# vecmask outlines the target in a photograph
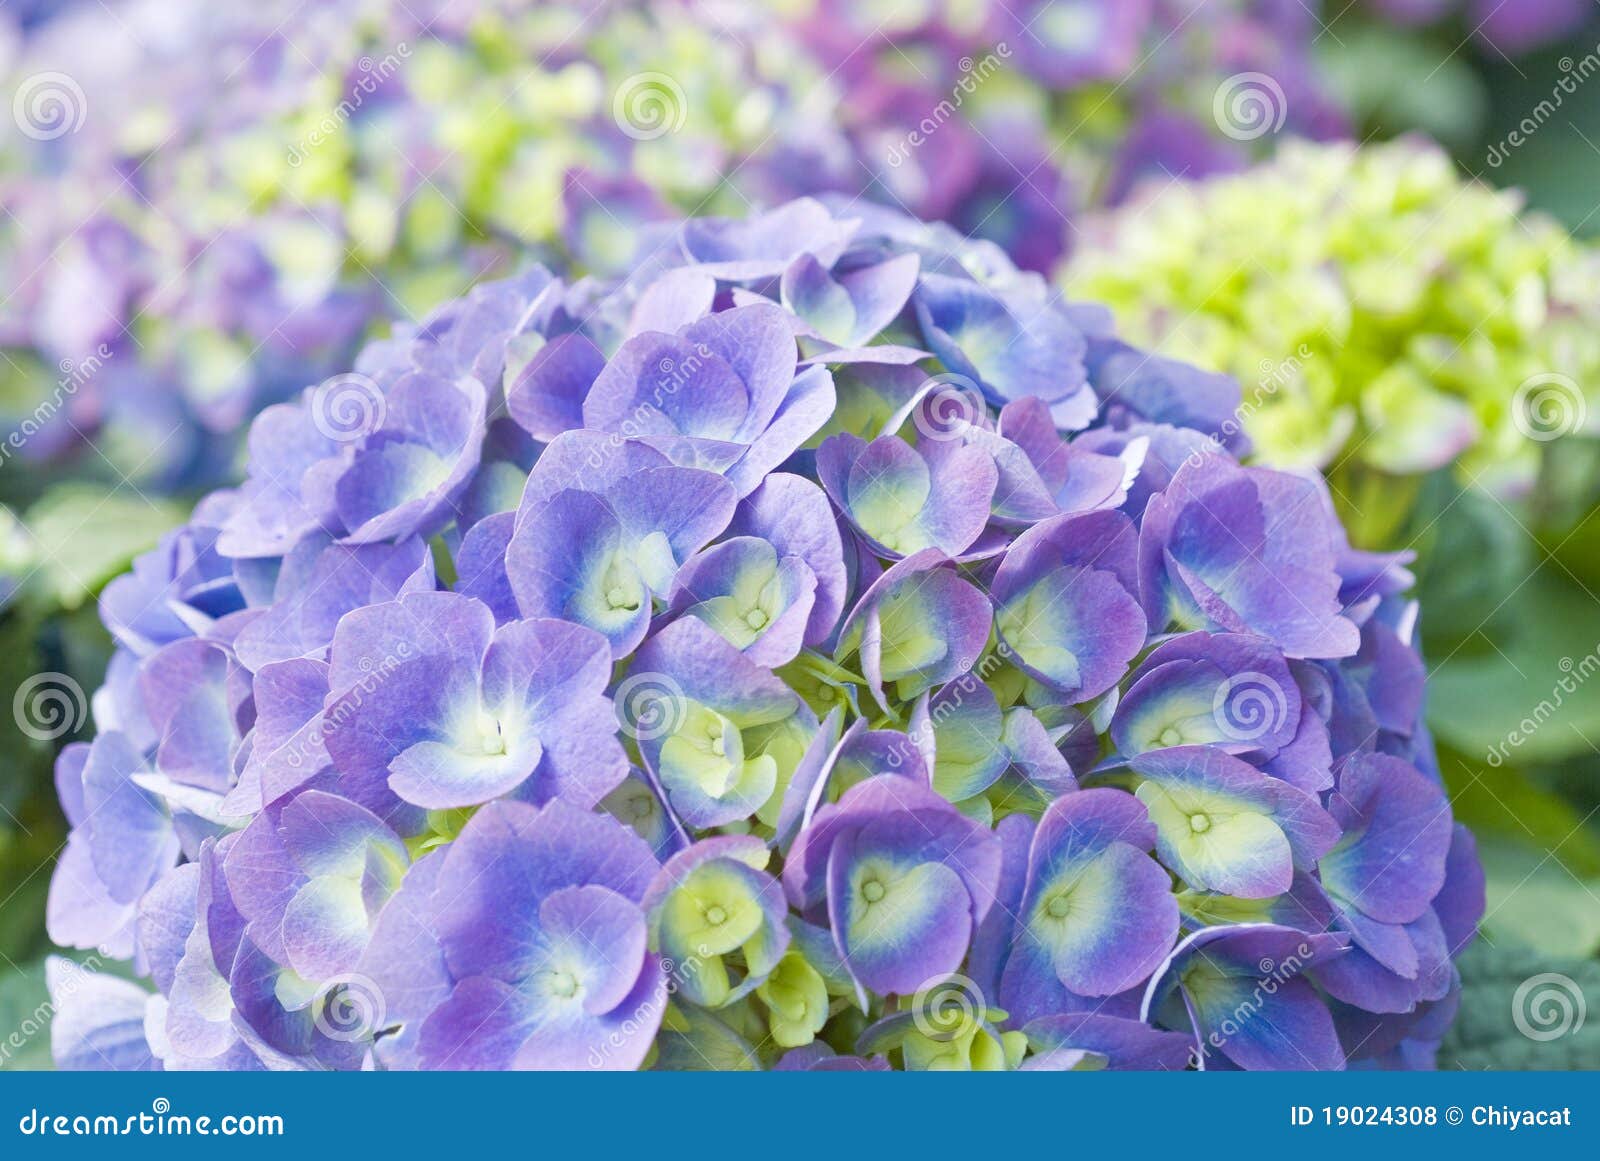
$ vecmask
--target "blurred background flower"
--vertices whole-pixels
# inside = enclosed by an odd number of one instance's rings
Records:
[[[608,273],[629,255],[638,223],[676,213],[727,212],[823,191],[866,196],[998,242],[1027,266],[1048,271],[1070,244],[1078,208],[1120,198],[1150,172],[1196,175],[1243,166],[1278,131],[1327,135],[1344,123],[1311,84],[1307,56],[1316,21],[1296,4],[1250,3],[842,4],[829,0],[785,0],[776,13],[712,0],[619,0],[531,5],[504,0],[449,4],[340,0],[304,11],[288,0],[236,9],[133,0],[72,7],[13,36],[10,84],[20,128],[0,161],[7,296],[0,325],[9,360],[2,414],[15,426],[48,407],[20,454],[160,490],[195,489],[235,467],[233,435],[254,412],[342,366],[362,338],[533,257]],[[52,391],[56,369],[82,381]]]
[[[1457,478],[1543,519],[1574,497],[1570,476],[1547,463],[1568,452],[1593,461],[1600,423],[1600,338],[1600,262],[1546,215],[1522,215],[1522,196],[1461,178],[1443,151],[1417,139],[1376,146],[1287,144],[1276,159],[1241,176],[1147,187],[1147,196],[1098,221],[1064,277],[1070,291],[1102,300],[1134,317],[1136,338],[1204,366],[1227,370],[1248,386],[1242,420],[1263,459],[1285,467],[1324,470],[1359,544],[1386,548],[1403,536],[1413,515],[1407,500],[1435,470],[1453,467]]]

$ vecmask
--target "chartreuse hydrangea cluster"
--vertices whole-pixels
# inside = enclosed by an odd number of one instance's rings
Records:
[[[60,970],[53,1047],[62,1066],[134,1068],[1330,1068],[1424,1065],[1452,1017],[1458,985],[1451,957],[1472,938],[1483,894],[1472,838],[1453,821],[1419,716],[1424,686],[1403,559],[1351,551],[1316,479],[1241,466],[1220,429],[1238,394],[1228,380],[1127,347],[1101,308],[1066,303],[991,247],[895,214],[799,200],[750,219],[699,219],[647,236],[629,279],[568,285],[541,269],[480,288],[362,355],[368,423],[336,440],[323,431],[324,387],[258,417],[245,484],[204,499],[189,522],[105,591],[101,612],[119,647],[94,704],[99,736],[64,752],[56,776],[73,833],[52,881],[49,926],[58,943],[130,959],[141,982]]]
[[[1519,196],[1462,179],[1442,151],[1409,139],[1377,147],[1287,145],[1274,162],[1243,175],[1169,186],[1103,220],[1064,275],[1070,290],[1109,302],[1135,338],[1172,355],[1227,370],[1246,384],[1240,420],[1264,462],[1290,467],[1328,467],[1359,525],[1360,539],[1385,542],[1408,506],[1395,502],[1426,473],[1454,464],[1462,478],[1510,497],[1529,492],[1554,439],[1600,434],[1600,263],[1553,222],[1520,214]]]

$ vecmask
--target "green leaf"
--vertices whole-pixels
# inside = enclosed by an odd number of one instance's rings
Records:
[[[50,866],[62,841],[63,827],[50,777],[55,746],[27,735],[20,727],[18,715],[12,712],[15,696],[30,677],[49,668],[35,648],[34,626],[11,611],[0,618],[0,897],[7,900],[0,904],[0,966],[29,959],[49,946],[42,929]],[[66,711],[82,717],[83,736],[87,736],[87,703],[75,701]],[[5,1036],[5,1026],[0,1024],[0,1044]]]
[[[1515,634],[1519,613],[1511,598],[1534,569],[1536,544],[1507,509],[1472,487],[1462,487],[1449,472],[1429,476],[1415,510],[1408,536],[1389,548],[1404,543],[1418,552],[1417,572],[1425,653],[1449,664],[1494,652],[1491,640]]]
[[[1591,752],[1600,740],[1600,607],[1582,590],[1559,579],[1558,570],[1547,566],[1534,575],[1514,596],[1515,633],[1482,656],[1450,658],[1430,680],[1428,721],[1439,739],[1488,767],[1536,764]]]
[[[1600,960],[1564,960],[1509,942],[1494,944],[1480,939],[1457,960],[1462,977],[1461,1010],[1438,1052],[1440,1069],[1567,1070],[1600,1068],[1600,1021],[1590,1012],[1581,1020],[1577,1017],[1587,1004],[1577,999],[1600,997]]]
[[[32,535],[39,554],[39,572],[31,579],[36,598],[73,610],[95,594],[108,580],[127,568],[134,556],[154,546],[163,532],[183,522],[185,510],[173,502],[148,498],[132,488],[110,489],[83,483],[70,483],[52,489],[28,511],[24,521]]]
[[[11,967],[0,970],[0,1064],[0,1070],[51,1070],[53,1066],[50,1045],[49,1025],[52,1012],[45,983],[44,962],[40,960],[21,967]]]
[[[1600,137],[1600,102],[1556,93],[1556,82],[1568,73],[1573,55],[1581,56],[1594,46],[1589,39],[1575,55],[1570,42],[1554,44],[1536,54],[1519,56],[1515,62],[1492,55],[1485,58],[1483,71],[1490,85],[1490,117],[1477,148],[1462,156],[1466,166],[1502,187],[1525,190],[1531,208],[1553,214],[1580,234],[1593,235],[1600,227],[1593,212],[1593,192],[1600,179],[1600,157],[1589,145]],[[1526,122],[1541,102],[1551,101],[1554,95],[1564,97],[1557,115],[1544,120],[1530,136]],[[1508,140],[1513,130],[1519,131],[1520,146]]]
[[[41,855],[25,848],[18,856],[9,853],[0,863],[0,881],[6,884],[5,891],[9,896],[0,908],[0,965],[22,961],[43,953],[50,945],[44,929],[44,919],[54,851]],[[57,843],[61,838],[60,832],[53,832],[50,838]],[[0,1024],[0,1042],[3,1042],[5,1026]]]
[[[1579,807],[1563,795],[1533,780],[1528,771],[1515,767],[1485,768],[1481,761],[1471,762],[1446,748],[1440,748],[1440,765],[1456,820],[1467,825],[1482,840],[1536,849],[1541,857],[1548,853],[1582,878],[1600,877],[1600,834],[1584,823],[1591,809]]]
[[[1600,878],[1581,878],[1558,859],[1540,850],[1492,841],[1479,845],[1487,881],[1487,911],[1481,927],[1493,942],[1514,941],[1548,956],[1579,958],[1593,956],[1600,947]]]
[[[1433,40],[1423,35],[1396,35],[1393,27],[1382,25],[1350,30],[1342,24],[1338,36],[1318,38],[1319,60],[1328,83],[1359,124],[1385,137],[1419,130],[1457,149],[1473,142],[1482,128],[1488,108],[1487,93],[1473,68],[1461,55],[1459,45],[1449,38]]]

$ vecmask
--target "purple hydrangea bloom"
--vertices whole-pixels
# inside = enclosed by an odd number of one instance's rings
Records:
[[[1171,948],[1177,936],[1179,917],[1166,870],[1147,853],[1156,846],[1156,831],[1137,800],[1121,790],[1103,786],[1059,797],[1046,809],[1028,844],[1027,876],[1014,913],[1014,927],[999,987],[1000,1004],[1020,1022],[1096,1006],[1095,997],[1116,996],[1146,979]]]
[[[1059,262],[1072,234],[1062,228],[1087,202],[1118,201],[1144,179],[1167,180],[1241,168],[1273,129],[1324,138],[1345,133],[1344,117],[1323,88],[1311,53],[1321,26],[1305,5],[1230,0],[1178,5],[1141,0],[997,0],[876,7],[845,0],[806,0],[793,6],[795,30],[839,88],[837,122],[855,157],[835,148],[835,165],[823,149],[807,174],[796,176],[788,165],[776,166],[791,190],[856,192],[863,169],[870,177],[867,195],[1000,243],[1026,269],[1048,271]],[[1211,114],[1215,94],[1231,95],[1243,84],[1248,93],[1238,124]],[[1086,99],[1096,112],[1111,101],[1119,105],[1115,136],[1105,133],[1073,98]],[[1570,0],[1545,0],[1535,8],[1559,7]]]
[[[428,810],[470,807],[513,792],[537,803],[561,796],[590,807],[625,778],[627,762],[615,736],[615,718],[605,690],[610,678],[610,648],[598,632],[568,622],[540,618],[515,621],[497,629],[490,609],[474,599],[450,593],[414,593],[394,601],[353,611],[341,620],[329,652],[330,689],[350,688],[373,671],[386,673],[367,696],[352,700],[325,729],[325,743],[333,765],[349,777],[384,781],[398,798]]]
[[[984,827],[962,816],[945,798],[912,780],[888,773],[859,784],[817,813],[791,852],[785,871],[785,890],[803,916],[830,927],[838,954],[861,991],[910,993],[960,967],[973,932],[991,906],[999,869],[999,843]]]
[[[1356,651],[1360,633],[1340,605],[1334,529],[1313,483],[1299,477],[1258,469],[1244,469],[1228,458],[1212,454],[1185,461],[1162,492],[1145,507],[1138,548],[1141,597],[1153,628],[1205,628],[1250,632],[1273,641],[1291,658],[1345,657]]]
[[[52,880],[48,927],[58,943],[129,960],[140,983],[58,990],[58,1060],[69,1068],[1273,1068],[1426,1061],[1455,1005],[1455,966],[1483,908],[1482,871],[1434,773],[1405,559],[1352,552],[1317,481],[1242,466],[1215,434],[1237,395],[1226,380],[1163,364],[1156,379],[1082,362],[1091,345],[1116,342],[1103,312],[1058,301],[987,247],[908,219],[800,201],[746,221],[701,218],[665,235],[633,278],[569,285],[545,273],[484,287],[361,357],[370,425],[334,435],[318,389],[257,419],[246,483],[202,501],[192,520],[107,589],[101,610],[118,646],[94,705],[98,736],[61,754],[56,784],[72,833]],[[1266,979],[1272,984],[1258,1021],[1239,1014]]]
[[[419,1027],[418,1053],[424,1068],[636,1068],[648,1051],[654,1024],[664,1008],[665,982],[661,964],[648,945],[643,897],[659,867],[646,844],[619,822],[556,802],[539,810],[519,803],[493,803],[475,816],[445,854],[433,888],[431,926],[452,983],[449,997],[427,1014]],[[501,908],[528,918],[529,923],[504,924],[486,920]],[[598,1065],[592,1061],[606,1049],[612,1050]]]
[[[1206,927],[1185,938],[1149,984],[1140,1014],[1147,1020],[1163,1008],[1183,1011],[1170,1017],[1173,1023],[1191,1022],[1199,1041],[1203,1069],[1339,1070],[1347,1061],[1330,1010],[1318,996],[1310,974],[1325,963],[1336,962],[1345,949],[1346,938],[1340,934],[1314,934],[1273,924]]]

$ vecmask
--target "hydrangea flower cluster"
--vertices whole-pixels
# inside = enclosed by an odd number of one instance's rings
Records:
[[[1453,1014],[1458,951],[1482,912],[1482,873],[1434,773],[1404,558],[1350,551],[1316,479],[1241,466],[1221,429],[1238,395],[1227,379],[1127,347],[1102,308],[1068,303],[988,246],[890,212],[801,200],[748,219],[700,219],[654,233],[629,279],[568,284],[539,269],[479,289],[362,354],[356,371],[265,411],[252,426],[250,472],[105,590],[101,612],[119,647],[94,702],[99,736],[62,753],[56,779],[73,831],[52,883],[48,923],[58,943],[130,959],[144,986],[101,974],[59,990],[53,1048],[62,1066],[134,1068],[1290,1068],[1425,1064]],[[360,403],[364,421],[331,438],[323,416]]]
[[[889,203],[999,242],[1019,265],[1044,272],[1052,270],[1074,236],[1066,218],[1082,207],[1120,202],[1144,177],[1195,177],[1240,169],[1281,130],[1319,138],[1341,134],[1347,127],[1336,103],[1323,91],[1311,54],[1321,26],[1313,6],[1248,0],[1190,3],[1152,0],[945,0],[919,5],[877,6],[842,0],[799,0],[798,31],[848,94],[837,112],[844,130],[871,162]]]
[[[1337,465],[1334,483],[1379,525],[1362,529],[1365,540],[1385,542],[1406,510],[1395,481],[1456,464],[1462,477],[1507,497],[1527,494],[1554,439],[1600,434],[1600,262],[1550,220],[1520,216],[1519,195],[1463,180],[1441,150],[1408,140],[1375,147],[1287,145],[1276,160],[1243,176],[1168,187],[1098,222],[1065,277],[1073,291],[1104,300],[1125,319],[1129,335],[1166,353],[1224,369],[1248,384],[1242,422],[1264,461],[1287,467]]]

